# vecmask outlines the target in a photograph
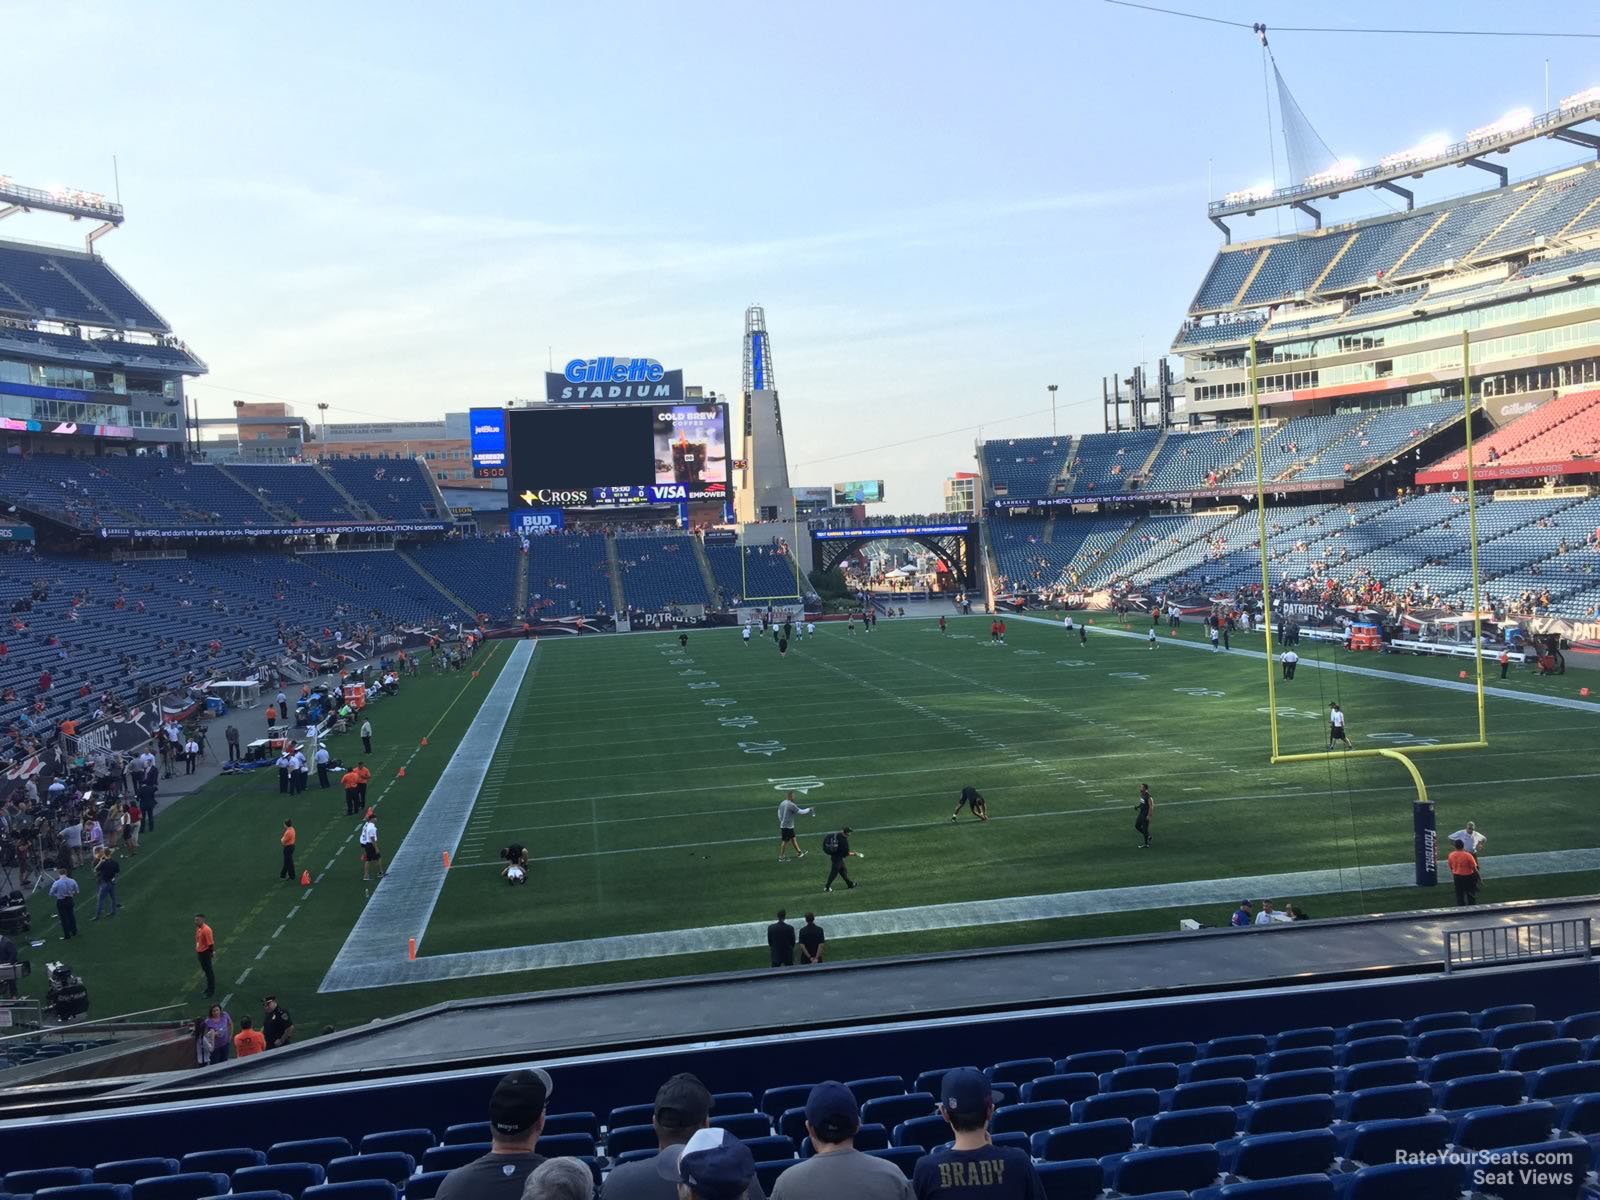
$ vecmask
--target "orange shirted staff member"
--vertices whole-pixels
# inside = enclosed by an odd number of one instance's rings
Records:
[[[235,1056],[241,1058],[263,1052],[266,1048],[265,1038],[261,1031],[254,1029],[252,1017],[244,1016],[241,1020],[240,1032],[233,1037]]]
[[[1454,848],[1446,858],[1454,882],[1457,906],[1476,905],[1480,878],[1478,864],[1474,855],[1466,849],[1462,840],[1458,839],[1452,842]]]
[[[371,771],[363,761],[358,761],[356,772],[359,778],[358,799],[360,807],[365,807],[367,803],[367,790],[371,777]]]
[[[215,993],[215,980],[212,963],[215,947],[214,935],[203,914],[196,913],[195,918],[195,949],[197,958],[206,980],[206,989],[205,996],[210,999]]]
[[[280,879],[287,879],[293,882],[297,877],[295,869],[294,850],[296,839],[296,832],[290,819],[285,819],[284,824],[284,829],[280,838],[283,860],[280,875]]]
[[[361,777],[356,768],[351,768],[345,772],[341,778],[341,784],[345,791],[346,815],[351,816],[357,815],[360,811],[360,799]]]

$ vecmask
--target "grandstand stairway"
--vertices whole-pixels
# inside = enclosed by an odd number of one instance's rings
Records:
[[[691,536],[690,540],[693,552],[708,593],[716,604],[721,604],[721,593],[713,570],[709,560],[701,536]]]
[[[475,609],[424,567],[412,554],[405,550],[397,548],[397,552],[403,560],[452,604],[469,616],[476,616]],[[526,567],[524,563],[522,574],[525,597]]]
[[[529,588],[530,555],[525,553],[518,556],[514,585],[514,598],[515,610],[519,618],[528,613]]]
[[[1041,539],[1043,544],[1053,544],[1054,532],[1056,521],[1056,511],[1050,510],[1046,518]]]
[[[607,566],[612,598],[612,611],[620,616],[627,613],[628,609],[623,588],[621,571],[615,537],[608,532],[605,536]]]
[[[1167,442],[1169,430],[1163,428],[1148,455],[1133,472],[1129,481],[1135,486],[1141,486],[1144,480],[1148,479],[1151,468]]]
[[[223,463],[216,463],[216,467],[219,473],[233,482],[254,499],[272,516],[286,523],[292,523],[300,520],[299,515],[282,503],[261,495]]]
[[[369,505],[359,500],[340,483],[331,472],[317,468],[331,488],[346,502],[352,515],[360,514],[360,519],[379,521],[384,518],[378,513]],[[426,473],[431,477],[431,471]]]

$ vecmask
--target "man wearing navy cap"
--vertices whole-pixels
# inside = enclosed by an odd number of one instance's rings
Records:
[[[913,1172],[913,1189],[918,1200],[1046,1200],[1046,1193],[1029,1155],[1021,1149],[993,1146],[988,1129],[996,1098],[988,1078],[974,1069],[962,1068],[946,1072],[942,1082],[940,1110],[954,1134],[953,1146],[920,1157]]]
[[[550,1076],[541,1069],[516,1071],[500,1079],[494,1090],[489,1105],[491,1151],[449,1173],[439,1186],[435,1200],[520,1200],[527,1175],[546,1160],[533,1150],[543,1128],[547,1102],[553,1089]]]
[[[816,1085],[809,1094],[805,1108],[807,1132],[815,1152],[812,1157],[781,1173],[773,1189],[772,1200],[836,1200],[842,1196],[857,1200],[911,1200],[913,1192],[902,1171],[889,1162],[854,1149],[854,1139],[860,1127],[860,1112],[854,1096],[844,1084],[831,1081]]]
[[[750,1150],[728,1130],[709,1127],[699,1131],[684,1145],[663,1150],[654,1160],[660,1177],[676,1183],[678,1200],[746,1200],[755,1177],[755,1164]]]

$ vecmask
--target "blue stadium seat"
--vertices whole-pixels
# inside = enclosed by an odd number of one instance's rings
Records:
[[[1525,1094],[1525,1079],[1516,1072],[1499,1071],[1454,1079],[1436,1089],[1436,1107],[1446,1111],[1457,1111],[1488,1106],[1516,1105]]]
[[[712,1093],[713,1114],[728,1115],[739,1113],[752,1113],[757,1111],[754,1094],[750,1092],[739,1091],[733,1092]]]
[[[650,1125],[654,1117],[654,1104],[639,1104],[614,1108],[610,1110],[606,1123],[608,1129],[638,1125]]]
[[[955,1069],[976,1070],[978,1068],[969,1066],[960,1068],[954,1067],[946,1067],[924,1070],[917,1075],[911,1089],[912,1093],[925,1092],[939,1095],[942,1090],[942,1082],[945,1075],[950,1071]]]
[[[1074,1053],[1056,1061],[1054,1067],[1056,1073],[1067,1074],[1086,1072],[1101,1075],[1126,1065],[1127,1059],[1125,1052],[1118,1050],[1098,1050]]]
[[[97,1183],[134,1183],[139,1179],[178,1174],[179,1167],[178,1160],[164,1156],[113,1161],[97,1164],[93,1170],[93,1180]]]
[[[301,1195],[301,1200],[398,1200],[401,1190],[392,1182],[382,1179],[361,1179],[308,1187]]]
[[[433,1147],[437,1140],[431,1129],[422,1128],[381,1131],[367,1134],[362,1137],[359,1144],[359,1154],[363,1155],[383,1153],[401,1153],[410,1155],[414,1163],[421,1160],[427,1150]]]
[[[1304,1027],[1279,1033],[1270,1039],[1270,1048],[1273,1052],[1312,1046],[1334,1046],[1336,1039],[1336,1032],[1331,1026]]]
[[[1533,1021],[1539,1019],[1535,1005],[1528,1003],[1518,1003],[1487,1008],[1479,1012],[1474,1019],[1474,1025],[1481,1029],[1492,1030],[1504,1025]]]
[[[593,1139],[598,1140],[600,1129],[598,1115],[593,1112],[584,1111],[546,1115],[542,1136],[552,1136],[573,1133],[586,1133]]]
[[[1302,1096],[1252,1103],[1246,1107],[1244,1115],[1244,1133],[1293,1132],[1327,1127],[1333,1119],[1333,1096]]]
[[[1482,1031],[1468,1027],[1436,1030],[1413,1037],[1411,1052],[1416,1058],[1430,1058],[1443,1053],[1483,1048],[1488,1044],[1487,1039]]]
[[[991,1084],[995,1107],[1000,1107],[1020,1102],[1020,1085],[1013,1082],[1000,1082],[996,1081]]]
[[[1554,1099],[1592,1092],[1600,1093],[1600,1062],[1580,1062],[1544,1068],[1529,1075],[1526,1080],[1526,1094],[1528,1099]]]
[[[1122,1158],[1115,1166],[1112,1187],[1121,1194],[1134,1196],[1173,1191],[1187,1192],[1206,1187],[1214,1182],[1219,1172],[1219,1153],[1214,1145],[1197,1145],[1135,1151]]]
[[[1263,1034],[1245,1034],[1213,1038],[1202,1046],[1199,1057],[1207,1059],[1246,1055],[1258,1057],[1269,1052],[1270,1046],[1268,1037]]]
[[[1138,1048],[1129,1054],[1128,1061],[1130,1065],[1161,1063],[1183,1064],[1194,1061],[1198,1056],[1198,1050],[1194,1042],[1185,1041],[1162,1043]]]
[[[265,1152],[247,1147],[236,1147],[214,1150],[193,1152],[183,1155],[180,1161],[180,1168],[182,1173],[219,1173],[230,1175],[236,1170],[249,1166],[263,1165],[266,1161]]]
[[[1355,1173],[1340,1177],[1336,1182],[1336,1190],[1342,1200],[1456,1200],[1463,1187],[1465,1172],[1464,1164],[1457,1162],[1419,1163],[1389,1163],[1364,1167]]]
[[[1191,1200],[1332,1200],[1334,1193],[1334,1182],[1327,1174],[1308,1174],[1277,1179],[1245,1180],[1191,1193]]]
[[[450,1172],[435,1171],[415,1175],[407,1183],[405,1191],[406,1200],[432,1200],[440,1185]]]
[[[1588,1136],[1600,1134],[1600,1094],[1590,1094],[1574,1098],[1566,1102],[1562,1109],[1559,1126],[1562,1133],[1572,1133]]]
[[[775,1128],[780,1135],[789,1138],[798,1144],[807,1137],[805,1107],[795,1107],[786,1111],[778,1118]]]
[[[1343,1093],[1336,1100],[1339,1119],[1353,1123],[1372,1120],[1392,1119],[1424,1115],[1432,1109],[1434,1097],[1431,1088],[1422,1081],[1363,1089],[1352,1093]]]
[[[1433,1032],[1452,1029],[1474,1028],[1471,1014],[1461,1010],[1453,1010],[1419,1015],[1407,1022],[1406,1029],[1407,1034],[1414,1038]]]
[[[298,1200],[306,1189],[323,1183],[325,1179],[325,1167],[316,1163],[278,1163],[243,1168],[235,1172],[232,1178],[233,1190],[256,1190],[279,1191]],[[165,1184],[187,1177],[181,1175],[156,1181]],[[137,1184],[135,1200],[152,1200],[138,1195]]]
[[[724,1115],[712,1115],[711,1126],[725,1129],[741,1140],[746,1140],[769,1137],[772,1133],[770,1120],[763,1113],[743,1112],[737,1112]]]
[[[1233,1107],[1217,1106],[1160,1113],[1153,1117],[1140,1118],[1135,1124],[1135,1141],[1151,1147],[1169,1147],[1221,1142],[1235,1135],[1239,1116]]]
[[[1100,1092],[1105,1093],[1143,1089],[1161,1090],[1176,1087],[1180,1080],[1180,1068],[1178,1064],[1164,1062],[1125,1066],[1100,1076]]]
[[[1055,1162],[1102,1158],[1131,1150],[1134,1143],[1134,1124],[1126,1118],[1112,1118],[1102,1120],[1071,1124],[1035,1134],[1031,1141],[1033,1157]]]
[[[766,1089],[762,1094],[759,1109],[776,1122],[787,1111],[794,1108],[803,1108],[815,1084],[792,1084]]]
[[[1201,1082],[1207,1080],[1231,1078],[1252,1079],[1258,1072],[1256,1056],[1247,1055],[1235,1055],[1201,1060],[1181,1067],[1181,1081],[1185,1083]]]
[[[1047,1161],[1037,1164],[1036,1168],[1047,1200],[1094,1200],[1104,1188],[1104,1171],[1096,1159],[1079,1159],[1070,1161]]]
[[[1448,1146],[1451,1134],[1451,1122],[1440,1114],[1430,1114],[1412,1118],[1370,1120],[1341,1128],[1338,1134],[1341,1155],[1355,1163],[1371,1165],[1394,1162],[1400,1152],[1414,1153],[1441,1152]]]
[[[1339,1085],[1342,1090],[1351,1091],[1380,1086],[1388,1086],[1417,1081],[1421,1072],[1421,1064],[1416,1060],[1406,1057],[1365,1062],[1358,1065],[1346,1068],[1339,1072]]]
[[[1098,1092],[1098,1076],[1085,1072],[1069,1074],[1053,1074],[1044,1076],[1023,1085],[1021,1092],[1022,1103],[1055,1099],[1065,1100],[1070,1103]]]
[[[467,1123],[454,1124],[447,1127],[443,1136],[438,1143],[443,1145],[474,1144],[492,1140],[492,1130],[489,1121],[476,1121]]]
[[[542,1133],[535,1147],[535,1152],[545,1157],[568,1157],[591,1158],[596,1156],[596,1138],[587,1133],[552,1134]],[[758,1118],[764,1135],[770,1132],[770,1126],[764,1114],[748,1114]]]
[[[637,1161],[644,1161],[656,1157],[659,1152],[656,1148],[630,1150],[614,1156],[608,1156],[608,1160],[613,1167]]]
[[[1506,1166],[1497,1168],[1493,1161],[1481,1165],[1481,1170],[1504,1177],[1480,1186],[1474,1179],[1474,1190],[1489,1193],[1503,1200],[1575,1200],[1588,1189],[1583,1186],[1594,1155],[1590,1143],[1581,1137],[1568,1137],[1511,1147],[1497,1148],[1496,1155],[1507,1162]]]
[[[606,1152],[608,1157],[613,1158],[630,1151],[647,1150],[654,1154],[658,1148],[658,1138],[653,1125],[629,1125],[608,1128],[606,1140]]]
[[[921,1146],[938,1146],[951,1139],[950,1127],[943,1116],[934,1115],[915,1118],[900,1122],[891,1129],[891,1144],[896,1147],[916,1145]]]
[[[1392,1018],[1384,1018],[1351,1023],[1341,1033],[1337,1041],[1343,1044],[1380,1037],[1405,1036],[1406,1026],[1404,1021]]]
[[[249,1192],[229,1192],[229,1200],[292,1200],[285,1193],[274,1191],[253,1191]]]
[[[1534,1101],[1521,1104],[1475,1108],[1463,1113],[1456,1120],[1451,1138],[1457,1146],[1468,1149],[1487,1149],[1545,1140],[1557,1124],[1557,1112],[1553,1104],[1547,1101]]]
[[[75,1187],[90,1184],[93,1180],[93,1172],[87,1168],[71,1167],[55,1167],[28,1170],[12,1171],[5,1174],[3,1181],[4,1191],[17,1194],[30,1193],[49,1188]]]
[[[756,1163],[756,1178],[765,1194],[770,1196],[775,1186],[779,1175],[795,1164],[786,1160]]]
[[[1558,1036],[1565,1038],[1575,1038],[1581,1041],[1600,1035],[1600,1011],[1592,1011],[1576,1014],[1563,1019],[1558,1026]]]
[[[796,1147],[794,1142],[788,1138],[774,1135],[757,1137],[740,1138],[757,1162],[786,1161],[794,1159],[796,1154]]]
[[[1527,1073],[1558,1065],[1580,1063],[1582,1056],[1582,1043],[1572,1038],[1553,1038],[1547,1040],[1522,1042],[1503,1052],[1503,1066],[1508,1070]]]
[[[860,1151],[890,1148],[889,1130],[881,1124],[867,1124],[859,1127],[853,1139],[854,1148]],[[802,1132],[802,1136],[796,1140],[799,1147],[799,1158],[804,1159],[813,1156],[814,1148],[809,1137]]]
[[[230,1189],[229,1177],[219,1172],[187,1172],[137,1181],[133,1186],[133,1200],[199,1200],[228,1193]],[[251,1166],[239,1170],[236,1174],[248,1170],[277,1170],[273,1168]],[[252,1190],[248,1180],[243,1180],[239,1191]],[[263,1186],[262,1190],[282,1191],[282,1189]]]
[[[921,1146],[898,1146],[887,1149],[866,1151],[870,1155],[890,1161],[900,1168],[907,1179],[911,1179],[916,1163],[926,1151]]]
[[[1300,1175],[1327,1171],[1333,1164],[1337,1151],[1335,1135],[1330,1129],[1250,1135],[1240,1139],[1231,1149],[1225,1169],[1231,1174],[1254,1180]]]
[[[1410,1055],[1410,1041],[1402,1034],[1392,1034],[1352,1040],[1344,1043],[1339,1051],[1339,1066],[1349,1067],[1366,1063],[1403,1058]]]
[[[1332,1046],[1313,1046],[1272,1052],[1258,1057],[1258,1069],[1264,1074],[1271,1074],[1309,1069],[1332,1068],[1335,1064],[1335,1052]]]
[[[1146,1116],[1153,1116],[1160,1108],[1159,1094],[1152,1088],[1099,1094],[1071,1103],[1072,1123],[1082,1123],[1102,1120],[1111,1117],[1125,1117],[1131,1120]]]
[[[1335,1072],[1332,1067],[1294,1070],[1260,1076],[1252,1083],[1252,1099],[1261,1101],[1311,1095],[1331,1095],[1335,1087]]]
[[[1163,1091],[1160,1095],[1162,1111],[1174,1111],[1223,1105],[1238,1108],[1249,1101],[1249,1081],[1242,1079],[1215,1079],[1182,1084],[1173,1089]]]
[[[1526,1043],[1553,1040],[1557,1033],[1555,1023],[1550,1021],[1536,1020],[1535,1021],[1515,1022],[1501,1025],[1492,1029],[1491,1040],[1495,1048],[1503,1051]]]
[[[326,1166],[326,1180],[330,1184],[372,1179],[387,1181],[402,1188],[415,1171],[415,1159],[411,1154],[398,1151],[382,1151],[332,1159]]]
[[[1063,1099],[1018,1104],[995,1109],[990,1127],[993,1134],[1016,1132],[1031,1134],[1071,1122],[1071,1104]]]
[[[1055,1073],[1055,1065],[1052,1060],[1045,1058],[1027,1058],[998,1062],[985,1069],[985,1073],[992,1082],[1022,1084],[1045,1075]]]
[[[431,1172],[437,1170],[452,1170],[491,1152],[492,1142],[444,1144],[432,1148],[425,1152],[420,1168],[425,1172]],[[652,1130],[652,1144],[655,1137]]]
[[[1487,1047],[1477,1050],[1453,1051],[1437,1055],[1425,1065],[1422,1074],[1426,1082],[1436,1085],[1458,1078],[1495,1072],[1502,1068],[1502,1060],[1499,1051]]]
[[[275,1143],[268,1148],[266,1161],[270,1164],[299,1163],[315,1163],[325,1167],[333,1158],[350,1156],[354,1152],[349,1140],[342,1137],[325,1137],[321,1138]]]
[[[859,1105],[864,1105],[871,1100],[905,1094],[906,1088],[902,1077],[885,1075],[846,1081],[845,1086],[852,1094]]]
[[[33,1194],[36,1200],[100,1200],[132,1200],[132,1185],[122,1183],[90,1183],[73,1186],[38,1189]]]

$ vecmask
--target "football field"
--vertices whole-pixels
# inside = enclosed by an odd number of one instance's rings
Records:
[[[1012,618],[1003,646],[990,645],[987,617],[881,622],[871,635],[830,621],[781,657],[771,638],[745,644],[733,628],[659,634],[491,643],[472,676],[420,677],[381,707],[374,787],[391,872],[380,884],[363,885],[338,791],[284,800],[267,774],[221,779],[175,807],[123,875],[124,913],[71,944],[71,960],[97,995],[96,1016],[195,999],[200,991],[187,928],[203,909],[218,932],[218,981],[246,1012],[267,989],[290,997],[303,1033],[458,997],[765,966],[764,929],[777,909],[815,913],[827,932],[829,961],[1062,938],[1172,930],[1182,916],[1220,925],[1241,896],[1297,903],[1314,917],[1448,905],[1450,890],[1412,887],[1412,784],[1399,765],[1380,758],[1270,766],[1261,638],[1237,636],[1232,652],[1212,654],[1193,625],[1147,645],[1147,621],[1091,627],[1087,646],[1055,624]],[[1419,756],[1444,835],[1472,819],[1487,837],[1484,901],[1594,892],[1600,856],[1594,822],[1600,706],[1577,698],[1581,680],[1523,675],[1491,683],[1488,750]],[[1475,696],[1456,679],[1461,664],[1305,646],[1298,676],[1277,691],[1284,752],[1324,748],[1327,704],[1341,702],[1357,749],[1469,740],[1476,732]],[[292,809],[312,887],[274,885],[277,828]],[[825,892],[824,833],[851,825],[855,889]],[[816,813],[797,822],[805,859],[778,862],[777,803],[789,789]],[[1154,846],[1139,849],[1132,819],[1141,782],[1155,793]],[[512,842],[529,847],[530,883],[509,886],[497,852]],[[950,820],[961,787],[972,784],[987,797],[990,821]],[[56,945],[51,907],[35,899],[35,929]]]

